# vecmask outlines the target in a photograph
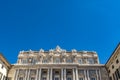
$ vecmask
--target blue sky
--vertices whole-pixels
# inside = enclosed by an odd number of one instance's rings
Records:
[[[99,54],[100,61],[103,65],[108,59],[119,42],[120,40],[120,1],[118,0],[0,0],[0,51],[7,59],[10,63],[16,63],[19,51],[32,49],[33,50],[38,50],[42,48],[46,50],[53,48],[55,48],[57,44],[58,45],[65,49],[70,50],[75,48],[76,49],[80,51],[82,50],[86,50],[95,51]]]

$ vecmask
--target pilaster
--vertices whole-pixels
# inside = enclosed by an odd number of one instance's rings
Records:
[[[61,80],[63,80],[63,67],[61,70]]]
[[[66,80],[66,68],[64,68],[64,80]]]
[[[50,74],[50,80],[52,80],[52,78],[53,74],[52,76],[53,72],[52,71],[53,69],[51,67],[50,71],[51,69]]]
[[[72,69],[73,75],[73,80],[75,80],[75,72],[74,68]]]
[[[15,80],[17,80],[19,71],[19,69],[17,69],[15,73]]]
[[[41,80],[41,67],[39,70],[39,75],[38,80]]]
[[[49,80],[49,69],[48,67],[47,76],[47,80]]]
[[[84,73],[84,77],[85,75],[84,79],[87,80],[87,76],[86,73],[87,75],[86,70],[85,68]]]
[[[37,69],[36,76],[36,80],[38,80],[38,70],[40,69]]]
[[[76,72],[76,80],[78,80],[78,70],[79,69],[75,68]]]
[[[30,74],[30,68],[28,71],[28,75],[27,80],[29,80]]]
[[[88,69],[87,71],[87,76],[88,80],[90,80],[89,71]]]

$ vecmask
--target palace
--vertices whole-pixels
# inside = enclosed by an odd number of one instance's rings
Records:
[[[7,78],[7,74],[10,68],[10,64],[9,63],[4,57],[1,53],[0,55],[0,80],[6,80]]]
[[[64,49],[61,49],[58,45],[55,49],[51,49],[47,51],[45,51],[42,49],[41,49],[38,51],[28,50],[30,51],[20,51],[20,54],[19,52],[17,63],[12,65],[11,68],[8,73],[8,79],[11,80],[109,80],[108,78],[108,74],[105,68],[105,65],[101,64],[100,64],[98,56],[96,52],[92,51],[78,51],[74,49],[70,51],[68,51]]]
[[[112,54],[111,57],[110,57],[105,65],[108,72],[109,78],[111,80],[120,80],[120,42]]]

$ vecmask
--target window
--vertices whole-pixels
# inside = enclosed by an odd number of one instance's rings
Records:
[[[67,58],[67,63],[72,63],[72,59],[70,57],[68,60]]]
[[[78,62],[80,64],[82,64],[82,59],[79,59]]]
[[[28,63],[27,62],[27,59],[23,59],[22,62],[24,64]]]
[[[79,74],[84,74],[84,70],[79,70]]]
[[[55,80],[59,80],[59,78],[57,77],[55,77]]]
[[[29,72],[32,74],[36,74],[36,69],[35,71],[34,69]]]
[[[68,77],[67,80],[72,80],[71,77]]]
[[[89,58],[88,61],[89,64],[94,64],[94,59],[93,58]]]
[[[110,70],[108,70],[108,73],[110,73]]]
[[[83,80],[83,78],[79,78],[79,80]]]
[[[23,80],[23,77],[20,77],[19,80]]]
[[[1,68],[3,69],[4,66],[2,64]]]
[[[117,65],[119,62],[118,58],[116,61]]]
[[[89,70],[89,74],[96,74],[96,70]]]
[[[112,69],[114,69],[114,65],[112,65]]]
[[[59,71],[55,71],[55,74],[59,74]]]
[[[70,74],[72,74],[72,71],[67,71],[68,76]]]
[[[37,61],[37,59],[33,59],[32,62],[34,65]]]
[[[46,76],[45,78],[44,76],[42,80],[46,80]]]
[[[20,74],[24,74],[25,72],[25,70],[21,69],[19,71]]]
[[[33,77],[31,77],[31,80],[35,80],[35,78]]]
[[[96,80],[96,78],[90,78],[90,80]]]
[[[47,71],[43,71],[42,74],[47,74]]]
[[[43,62],[44,63],[48,63],[47,59],[43,59],[42,63]]]
[[[55,58],[55,62],[54,60],[55,63],[60,63],[60,58]]]

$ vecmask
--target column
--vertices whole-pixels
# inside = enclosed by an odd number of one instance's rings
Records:
[[[16,80],[16,76],[17,70],[15,70],[14,76],[14,80]]]
[[[63,80],[63,67],[61,70],[61,80]]]
[[[87,71],[87,76],[88,80],[90,80],[89,71],[88,69]]]
[[[30,68],[28,71],[28,75],[27,80],[29,80],[30,74]]]
[[[28,70],[26,68],[25,79],[26,80],[27,80],[27,72]]]
[[[41,67],[39,70],[39,79],[37,80],[41,80]]]
[[[36,80],[38,80],[38,70],[37,68],[36,76]]]
[[[16,72],[15,80],[17,80],[18,79],[19,69],[17,69],[17,74]]]
[[[99,72],[99,76],[100,80],[102,80],[101,77],[101,72],[99,68],[98,72],[99,70],[98,74]]]
[[[64,80],[66,80],[66,68],[64,68]]]
[[[51,71],[50,76],[50,80],[52,80],[52,75],[53,77],[52,73],[53,75],[52,69],[51,67],[51,69],[50,73]]]
[[[84,69],[84,72],[85,80],[87,80],[86,69]]]
[[[78,80],[78,69],[76,67],[75,71],[76,69],[76,80]]]
[[[98,75],[97,69],[96,68],[96,73],[97,79],[95,80],[99,80]]]
[[[75,72],[74,68],[72,69],[73,73],[73,80],[75,80]]]
[[[47,76],[47,80],[49,80],[49,67],[48,69]]]

